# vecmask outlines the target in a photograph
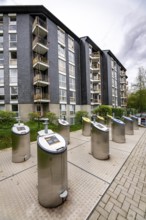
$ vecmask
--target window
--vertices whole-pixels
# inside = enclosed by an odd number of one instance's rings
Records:
[[[0,34],[0,48],[3,48],[3,34]]]
[[[75,66],[70,64],[69,65],[69,75],[75,77]]]
[[[69,52],[69,62],[74,63],[75,61],[74,57],[75,59],[74,54],[74,53],[70,51]]]
[[[4,55],[2,51],[0,51],[0,66],[3,66],[4,62]]]
[[[12,32],[9,36],[9,47],[12,48],[16,48],[17,44],[17,34],[13,33]]]
[[[4,111],[5,109],[5,105],[4,104],[0,104],[0,111]]]
[[[11,51],[9,55],[10,56],[9,59],[10,65],[17,65],[17,51]]]
[[[59,87],[63,87],[66,88],[66,76],[62,75],[63,74],[59,74]]]
[[[9,30],[12,31],[16,31],[17,28],[16,23],[17,23],[16,20],[16,15],[10,15],[9,20]]]
[[[58,60],[59,64],[59,71],[64,72],[62,73],[66,73],[66,65],[65,61],[64,61],[60,59]]]
[[[61,89],[59,90],[60,102],[66,102],[67,100],[67,95],[66,90]]]
[[[75,113],[75,105],[70,105],[70,115],[74,115]]]
[[[3,85],[4,83],[4,69],[0,69],[0,85]]]
[[[17,118],[19,114],[18,113],[18,104],[12,104],[11,108],[12,110],[12,112],[16,113]]]
[[[89,46],[89,55],[92,55],[92,48],[93,47]]]
[[[60,107],[60,114],[62,115],[66,115],[66,105],[61,104]]]
[[[5,98],[4,93],[4,87],[0,87],[0,101],[4,101]]]
[[[11,85],[10,90],[11,101],[15,101],[18,100],[18,87],[14,86],[12,86]]]
[[[17,84],[18,83],[17,70],[18,69],[10,69],[10,78],[9,76],[10,80],[10,84]]]
[[[76,98],[76,93],[73,91],[71,91],[69,92],[70,96],[70,102],[75,102]]]
[[[61,44],[65,44],[65,32],[63,30],[59,29],[58,30],[58,42],[63,43]]]
[[[75,79],[73,78],[69,78],[69,86],[71,87],[68,87],[72,90],[75,90]]]
[[[58,56],[59,56],[65,59],[65,47],[59,44],[58,45]]]
[[[70,37],[68,37],[68,47],[69,49],[74,51],[74,40]]]
[[[3,29],[3,16],[0,16],[0,31],[4,30]]]

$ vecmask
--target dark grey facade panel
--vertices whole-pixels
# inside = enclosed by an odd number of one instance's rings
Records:
[[[9,80],[9,42],[8,27],[9,19],[8,21],[8,16],[6,15],[5,14],[3,19],[4,25],[3,35],[4,39],[4,81],[5,89],[4,87],[5,93],[5,104],[11,103],[10,102],[10,95]]]
[[[17,17],[17,56],[18,76],[18,100],[20,104],[24,104],[25,103],[29,104],[33,102],[33,79],[32,60],[32,43],[31,45],[32,39],[32,33],[30,16],[25,14],[18,14]]]
[[[58,42],[57,31],[57,27],[51,20],[47,19],[48,24],[48,28],[49,32],[48,35],[49,49],[48,54],[49,66],[49,70],[50,88],[50,100],[52,104],[58,104],[59,102],[59,81],[58,64]]]

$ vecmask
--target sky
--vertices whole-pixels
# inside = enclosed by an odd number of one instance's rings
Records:
[[[146,0],[40,0],[0,0],[0,5],[43,5],[52,13],[63,23],[72,31],[79,37],[88,36],[91,38],[100,49],[104,50],[108,49],[112,51],[112,52],[123,65],[127,70],[128,81],[129,83],[129,88],[131,84],[135,82],[139,67],[144,67],[146,70]]]

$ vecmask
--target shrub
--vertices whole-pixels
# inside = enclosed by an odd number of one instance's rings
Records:
[[[30,111],[29,116],[30,121],[34,121],[37,117],[37,120],[40,116],[41,115],[37,112],[31,112]]]
[[[99,106],[93,110],[93,114],[98,114],[103,117],[106,118],[107,114],[112,115],[112,110],[111,106],[107,105],[101,105]]]
[[[12,126],[12,124],[16,122],[15,116],[17,115],[13,112],[9,111],[0,111],[0,123],[1,125],[6,127],[11,126]]]
[[[47,112],[45,116],[49,119],[49,124],[55,124],[53,125],[57,124],[57,118],[56,114],[52,112],[48,112],[48,114]]]
[[[125,110],[121,108],[112,108],[112,113],[114,113],[114,117],[121,119],[120,118],[122,117]]]
[[[82,124],[82,117],[88,117],[88,112],[86,111],[78,111],[77,113],[76,111],[75,120],[75,124]]]

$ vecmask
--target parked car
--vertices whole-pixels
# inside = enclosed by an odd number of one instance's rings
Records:
[[[139,122],[141,125],[146,126],[146,113],[145,112],[143,113],[138,113],[134,116],[136,116],[140,119]]]

